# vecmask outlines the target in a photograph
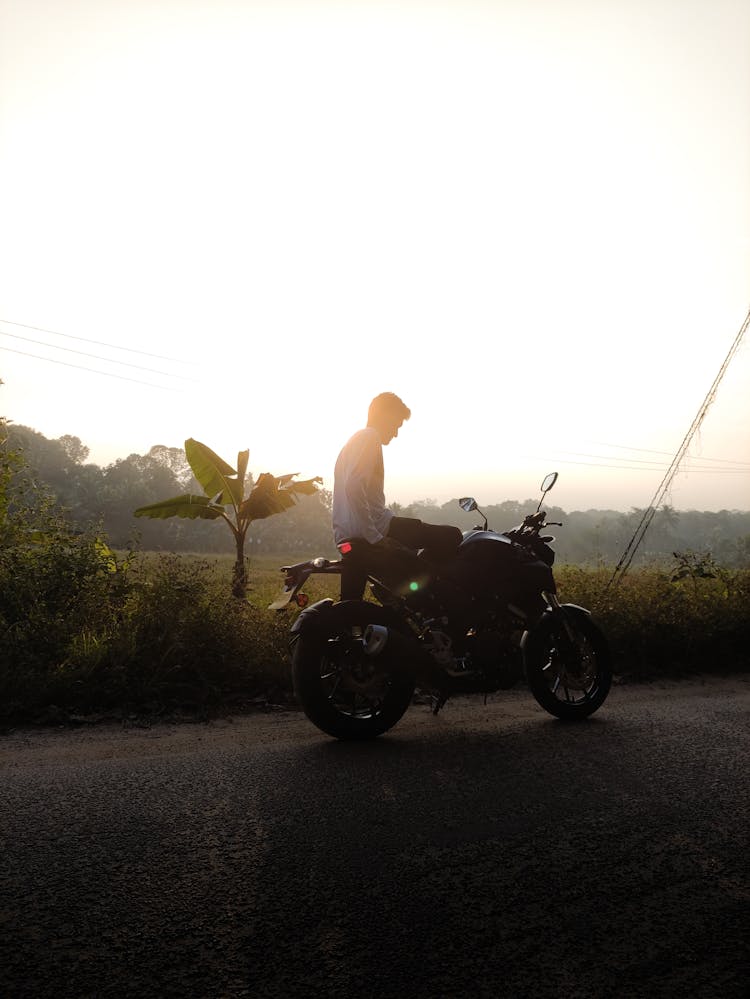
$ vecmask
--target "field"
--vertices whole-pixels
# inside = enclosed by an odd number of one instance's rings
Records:
[[[247,602],[230,597],[231,558],[149,553],[101,556],[82,545],[80,551],[68,548],[41,554],[36,563],[3,561],[3,657],[0,666],[0,721],[3,725],[65,723],[100,716],[137,719],[186,714],[206,717],[217,712],[240,711],[292,701],[287,646],[288,631],[297,609],[273,612],[267,608],[282,589],[281,565],[305,560],[311,553],[255,558],[250,564],[250,586]],[[747,669],[750,634],[750,571],[714,569],[710,574],[690,564],[679,573],[665,568],[634,569],[615,587],[606,590],[612,569],[559,566],[556,571],[560,599],[590,608],[608,636],[619,681],[630,682],[703,673],[721,674]],[[311,601],[338,594],[338,577],[313,576],[305,589]]]

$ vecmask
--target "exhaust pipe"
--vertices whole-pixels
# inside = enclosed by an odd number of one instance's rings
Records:
[[[363,635],[363,650],[366,655],[371,656],[376,656],[380,655],[388,644],[390,634],[389,630],[386,626],[374,624],[370,624],[366,628]]]
[[[415,670],[426,670],[431,671],[435,664],[430,654],[416,638],[412,638],[398,631],[379,624],[371,624],[366,627],[363,636],[363,650],[366,655],[373,657],[381,656],[386,650],[390,665],[400,669]]]

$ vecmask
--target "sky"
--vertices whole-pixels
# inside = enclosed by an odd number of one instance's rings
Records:
[[[533,497],[548,470],[561,473],[551,500],[565,509],[626,509],[649,505],[743,324],[750,305],[750,10],[747,0],[377,0],[272,0],[0,0],[0,414],[49,436],[78,435],[98,465],[194,436],[230,460],[249,447],[251,471],[321,476],[330,489],[335,458],[345,440],[365,423],[368,401],[381,390],[397,392],[413,415],[385,453],[387,500],[403,503],[473,494],[481,504]],[[750,509],[750,334],[741,344],[664,500],[679,509]]]

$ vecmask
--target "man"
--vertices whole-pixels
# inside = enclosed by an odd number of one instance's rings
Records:
[[[344,561],[340,599],[362,599],[368,573],[374,574],[389,586],[401,585],[403,592],[424,586],[429,574],[429,564],[440,561],[455,551],[463,536],[457,527],[425,524],[418,519],[397,517],[385,504],[382,448],[393,440],[412,412],[396,394],[387,391],[375,397],[369,405],[367,426],[353,435],[342,448],[335,465],[332,520],[335,541]],[[425,559],[416,559],[415,549],[425,549]]]

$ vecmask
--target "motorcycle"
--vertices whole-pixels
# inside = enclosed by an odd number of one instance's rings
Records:
[[[451,695],[486,694],[513,687],[524,675],[532,695],[544,710],[563,720],[582,720],[597,710],[606,699],[613,678],[606,638],[585,607],[559,602],[552,569],[554,537],[541,532],[560,523],[547,522],[542,503],[559,476],[555,471],[543,479],[538,507],[516,527],[504,532],[492,531],[473,497],[458,500],[465,512],[478,512],[485,522],[464,533],[454,556],[439,565],[425,563],[425,571],[403,587],[368,575],[372,599],[337,601],[327,598],[311,604],[301,588],[313,574],[340,575],[345,561],[321,557],[280,569],[285,575],[283,593],[270,607],[279,610],[294,604],[303,609],[291,626],[290,645],[294,692],[309,720],[322,731],[341,740],[373,739],[396,725],[413,701],[416,689],[428,692],[436,715]]]

